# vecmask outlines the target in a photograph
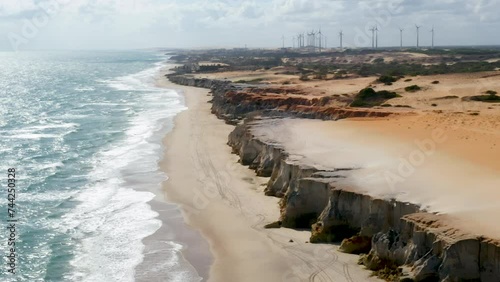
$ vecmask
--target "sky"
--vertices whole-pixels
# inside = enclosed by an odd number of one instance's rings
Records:
[[[371,47],[371,27],[378,26],[379,46],[399,46],[400,38],[399,28],[403,28],[403,44],[410,47],[416,44],[416,25],[420,26],[420,46],[431,45],[431,28],[435,29],[435,45],[500,45],[500,0],[0,0],[0,50],[26,50],[107,49],[182,48],[248,47],[253,48],[281,47],[283,35],[286,47],[293,47],[293,37],[301,33],[321,30],[328,47],[337,47],[339,43],[339,31],[344,31],[344,47]]]

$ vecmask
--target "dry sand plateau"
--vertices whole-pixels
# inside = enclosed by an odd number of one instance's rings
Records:
[[[487,103],[471,101],[461,101],[463,97],[482,94],[488,90],[500,91],[500,72],[489,72],[408,77],[399,80],[392,85],[376,84],[376,77],[366,77],[347,79],[300,81],[297,76],[280,74],[280,68],[250,72],[231,72],[199,75],[200,77],[220,79],[225,78],[234,81],[260,79],[271,87],[300,89],[309,99],[327,96],[344,95],[353,95],[363,88],[370,86],[377,90],[395,91],[402,96],[388,101],[391,105],[403,105],[411,107],[383,108],[397,114],[383,118],[352,118],[335,122],[326,122],[315,120],[289,121],[282,126],[288,128],[286,137],[275,136],[290,152],[313,158],[316,153],[315,163],[338,168],[338,163],[329,163],[329,160],[338,160],[341,152],[335,149],[340,147],[346,152],[344,160],[350,160],[350,165],[369,167],[375,176],[366,183],[356,183],[360,188],[373,195],[384,197],[393,197],[421,205],[431,212],[445,213],[461,218],[455,222],[466,230],[500,240],[500,226],[496,217],[500,212],[500,103]],[[413,171],[409,176],[398,174],[398,167],[408,161]],[[387,191],[387,178],[397,184],[399,191]],[[423,90],[415,92],[405,92],[404,87],[417,84]],[[387,170],[396,174],[394,178],[383,176]],[[331,102],[336,106],[346,107],[338,102]],[[419,152],[424,153],[421,161]],[[368,181],[364,175],[363,180]]]

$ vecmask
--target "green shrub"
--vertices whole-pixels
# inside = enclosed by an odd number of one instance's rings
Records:
[[[491,95],[496,95],[497,93],[498,92],[491,90],[489,90],[484,93]]]
[[[433,81],[432,84],[439,84],[441,82],[437,81]]]
[[[377,80],[377,81],[385,84],[388,85],[392,84],[392,83],[397,81],[397,78],[393,76],[385,75],[380,76]]]
[[[405,87],[405,91],[410,92],[415,92],[421,90],[421,89],[422,88],[417,85],[410,85],[412,86]]]
[[[488,102],[492,103],[496,102],[500,102],[500,96],[498,96],[495,94],[491,94],[487,95],[479,95],[470,97],[471,100],[475,101]]]
[[[371,88],[364,88],[354,97],[354,101],[349,105],[352,107],[369,107],[378,106],[382,104],[386,101],[393,98],[400,97],[397,93],[384,90],[378,92]]]

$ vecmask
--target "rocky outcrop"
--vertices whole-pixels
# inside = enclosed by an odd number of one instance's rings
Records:
[[[446,216],[424,213],[414,213],[402,217],[398,228],[391,229],[386,232],[381,232],[374,235],[372,241],[373,246],[366,264],[374,267],[373,261],[391,261],[399,265],[408,265],[412,266],[413,281],[500,281],[500,242],[479,237],[449,226]]]
[[[228,143],[239,156],[242,164],[250,166],[260,175],[270,177],[265,191],[266,195],[280,197],[280,217],[279,222],[282,227],[302,228],[312,226],[311,242],[328,242],[344,240],[340,249],[346,252],[357,253],[370,252],[361,260],[369,269],[376,270],[390,266],[397,267],[404,266],[410,270],[409,274],[405,277],[407,281],[500,281],[500,242],[475,236],[449,226],[444,216],[422,212],[418,205],[372,197],[342,184],[341,179],[348,178],[352,169],[348,168],[319,168],[305,163],[300,156],[289,155],[281,145],[253,134],[252,127],[259,126],[260,120],[247,120],[230,134]]]
[[[359,254],[368,253],[371,249],[371,237],[364,236],[358,235],[356,235],[349,238],[342,240],[339,250],[346,253],[355,254]]]

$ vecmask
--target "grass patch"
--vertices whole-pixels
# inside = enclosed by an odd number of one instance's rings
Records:
[[[378,92],[371,88],[364,88],[354,97],[354,101],[349,105],[352,107],[371,107],[378,106],[382,104],[386,101],[393,98],[402,97],[396,93],[384,90]]]
[[[412,86],[405,87],[405,91],[410,92],[416,92],[420,90],[422,90],[420,89],[422,88],[417,85],[410,85]]]

